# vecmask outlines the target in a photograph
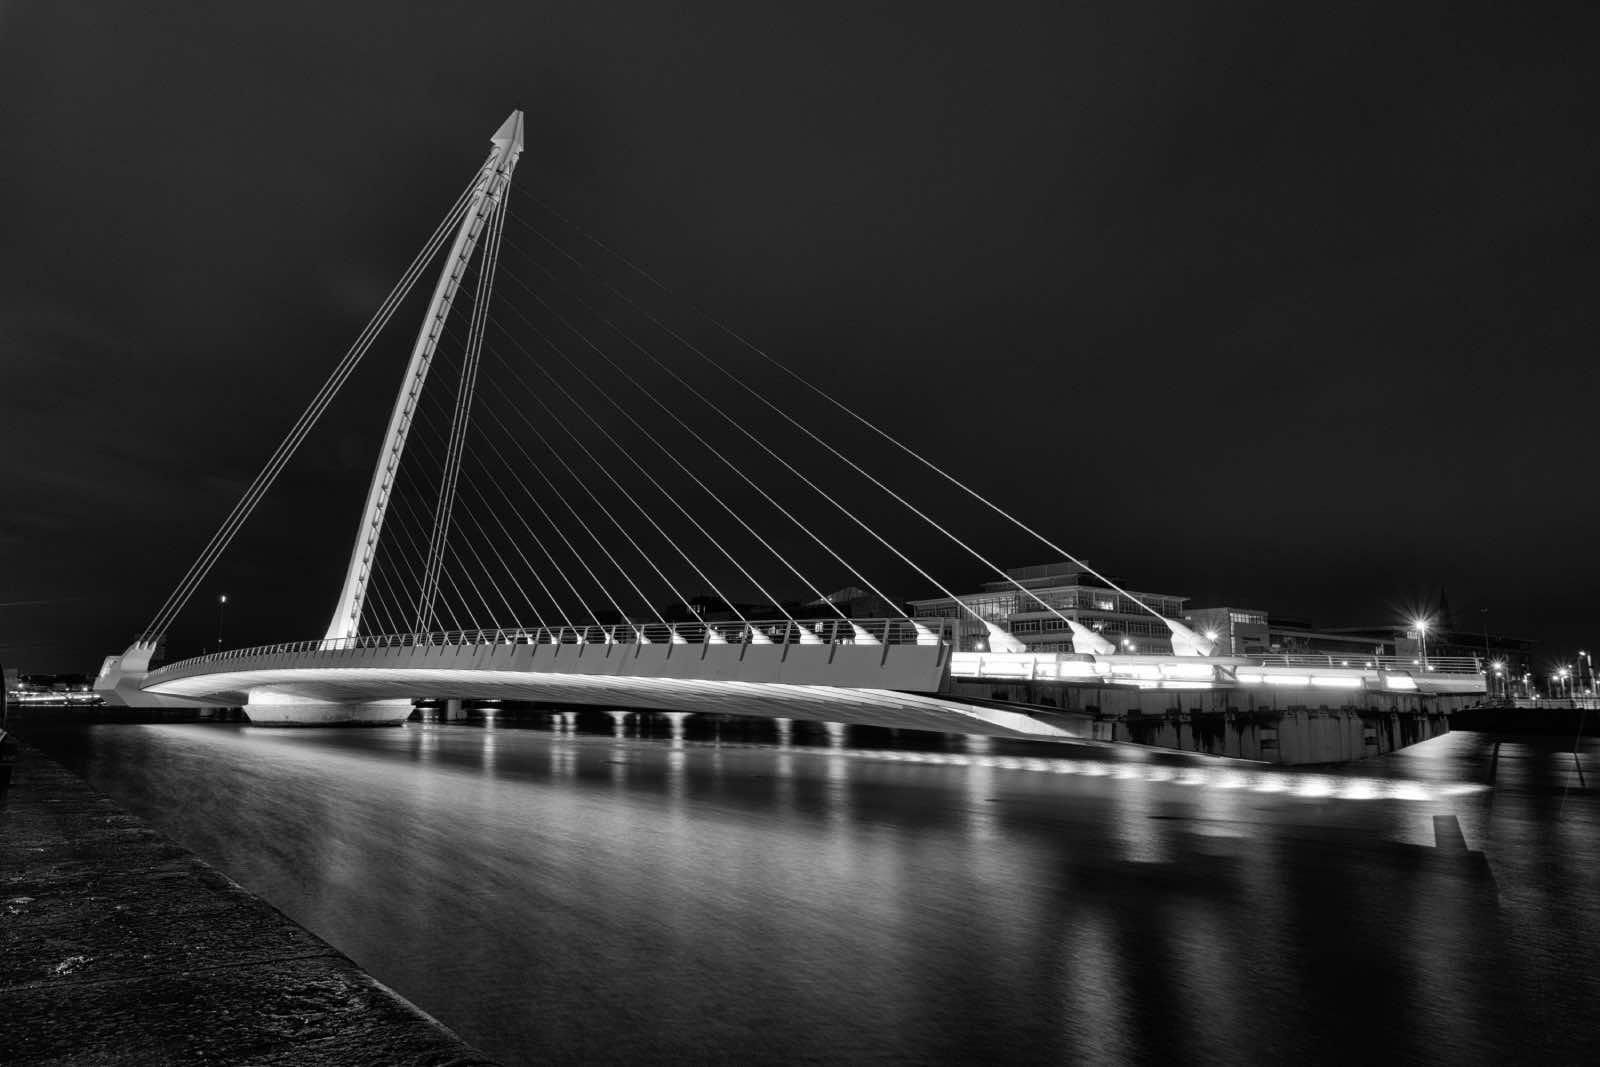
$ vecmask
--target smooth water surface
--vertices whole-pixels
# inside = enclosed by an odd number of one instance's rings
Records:
[[[923,1062],[1591,1062],[1600,942],[1600,843],[1595,796],[1559,742],[1458,733],[1348,768],[1297,770],[1105,748],[1003,748],[975,739],[923,752],[835,728],[831,746],[691,741],[415,723],[395,730],[272,730],[226,725],[99,726],[37,739],[94,784],[325,939],[479,1047],[504,1061]],[[1584,742],[1582,771],[1600,774],[1600,745]]]

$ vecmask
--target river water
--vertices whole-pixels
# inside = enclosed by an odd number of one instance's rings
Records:
[[[269,730],[236,725],[104,725],[30,736],[117,800],[325,939],[480,1048],[505,1062],[900,1062],[1177,1063],[1413,1061],[1464,1064],[1594,1062],[1600,983],[1600,811],[1592,791],[1600,744],[1547,741],[1458,733],[1346,768],[1293,770],[1128,749],[1035,746],[836,728],[773,736],[632,737],[638,718],[592,732],[454,724],[366,730]]]

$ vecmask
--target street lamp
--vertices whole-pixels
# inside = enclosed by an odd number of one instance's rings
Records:
[[[222,651],[224,611],[228,598],[226,594],[221,594],[218,598],[218,605],[217,628],[218,632],[217,647],[219,652]]]
[[[1428,669],[1428,663],[1426,639],[1429,622],[1426,618],[1419,618],[1414,621],[1414,626],[1419,635],[1421,652],[1421,667],[1425,673]]]
[[[1583,658],[1587,667],[1588,681],[1588,688],[1587,692],[1593,696],[1595,692],[1595,679],[1592,662],[1592,659],[1587,651],[1581,650],[1577,654]]]
[[[1506,679],[1504,673],[1506,665],[1504,661],[1496,660],[1491,665],[1495,678],[1499,680],[1500,696],[1505,697],[1510,695],[1507,689]]]

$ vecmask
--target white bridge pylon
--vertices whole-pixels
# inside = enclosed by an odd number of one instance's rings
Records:
[[[506,190],[523,149],[524,113],[515,109],[491,139],[493,147],[473,187],[468,207],[456,234],[412,350],[382,444],[341,590],[325,638],[330,641],[357,636],[361,629],[362,613],[374,560],[395,481],[420,398],[447,319],[474,251],[487,226],[503,226]],[[447,531],[453,494],[441,497],[443,517],[436,516],[427,564],[431,574],[431,586],[436,590],[443,549],[443,531]],[[431,629],[429,590],[423,590],[416,629],[423,633]],[[459,443],[465,431],[465,413],[458,410],[459,418],[454,421],[451,452],[459,465]],[[483,276],[492,277],[497,234],[492,234],[485,250]],[[471,401],[469,382],[460,395]],[[487,307],[487,300],[476,303],[475,310]],[[473,334],[481,346],[482,330]]]
[[[912,725],[881,709],[913,707],[928,729],[959,729],[968,711],[935,714],[935,695],[949,689],[959,629],[950,620],[914,620],[845,554],[876,553],[880,566],[906,567],[972,617],[993,653],[1023,655],[1028,648],[908,556],[902,532],[932,530],[1069,626],[1074,656],[1106,656],[1109,643],[1047,603],[928,512],[841,451],[832,432],[819,433],[627,293],[604,281],[603,309],[579,296],[516,239],[524,231],[585,273],[573,253],[509,207],[511,180],[524,148],[524,116],[517,109],[494,132],[489,154],[405,274],[133,647],[106,663],[99,688],[120,701],[239,702],[271,721],[326,722],[348,704],[350,721],[403,718],[405,701],[456,684],[452,695],[522,699],[587,698],[637,707],[690,711],[689,700],[774,708],[846,711],[898,726]],[[401,377],[329,624],[316,642],[205,656],[150,670],[161,638],[439,251],[445,256]],[[1153,608],[707,315],[709,323],[773,368],[794,395],[821,398],[828,422],[843,417],[886,442],[874,459],[909,457],[955,487],[958,505],[974,500],[1148,611],[1171,631],[1174,656],[1206,657],[1213,644]],[[853,619],[831,592],[842,577],[892,618]],[[741,415],[686,378],[687,368],[705,369],[752,410]],[[833,493],[817,468],[824,465],[887,496],[847,507],[863,490]],[[433,365],[460,349],[451,411],[428,382],[451,381]],[[1000,732],[1061,736],[1061,724],[1021,715]],[[477,397],[480,366],[504,374],[505,392]],[[500,261],[503,247],[544,278],[537,289]],[[804,500],[779,499],[755,472],[763,464]],[[580,229],[576,232],[665,293],[655,278]],[[619,396],[670,422],[662,434],[650,429]],[[765,585],[774,562],[785,572],[786,601]],[[614,358],[623,352],[643,356],[651,381]],[[526,643],[515,635],[538,632],[584,636]],[[675,345],[671,359],[658,358],[645,336]],[[833,576],[818,583],[806,571],[818,565]],[[818,531],[818,514],[845,531]],[[629,488],[611,469],[644,479]]]

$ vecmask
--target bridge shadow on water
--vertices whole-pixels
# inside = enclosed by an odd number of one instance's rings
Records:
[[[582,1060],[1211,1063],[1250,1061],[1585,1062],[1600,922],[1596,807],[1571,755],[1552,743],[1456,733],[1392,756],[1340,768],[1282,769],[1176,754],[705,717],[503,714],[485,720],[374,731],[278,731],[236,726],[101,726],[39,739],[122,802],[321,935],[484,1049],[510,1062]]]

